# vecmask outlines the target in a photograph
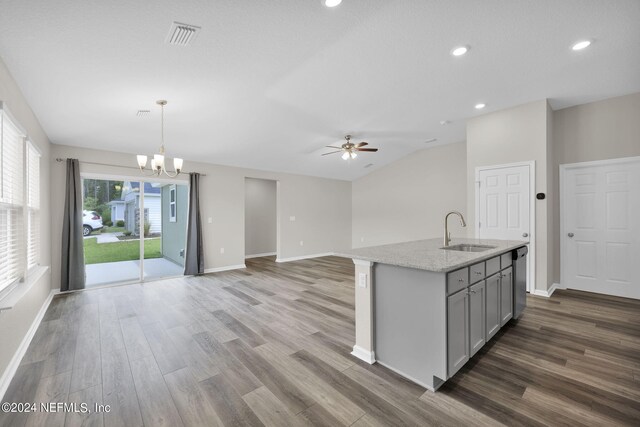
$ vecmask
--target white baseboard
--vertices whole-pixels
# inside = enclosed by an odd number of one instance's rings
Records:
[[[270,252],[268,253],[264,253],[248,255],[245,256],[245,259],[257,258],[259,257],[274,256],[278,254],[275,252]]]
[[[221,267],[205,269],[204,272],[205,274],[219,272],[227,271],[231,270],[242,269],[246,268],[246,264],[237,264],[239,265],[234,265]]]
[[[40,309],[30,327],[13,356],[9,364],[0,378],[0,401],[2,401],[5,394],[35,334],[52,300],[53,296],[59,293],[60,289],[52,289]]]
[[[354,345],[353,350],[350,355],[352,355],[363,361],[367,363],[372,364],[376,362],[375,355],[373,351],[369,351],[357,345]]]
[[[307,259],[323,257],[329,256],[333,256],[335,254],[332,252],[326,252],[328,253],[324,253],[308,255],[294,257],[284,258],[279,258],[275,261],[279,263],[288,262],[302,260]]]
[[[427,384],[408,375],[382,362],[378,361],[376,363],[386,368],[415,383],[423,387],[432,392],[435,392],[445,381],[440,382],[437,387],[433,385]]]
[[[547,290],[535,290],[531,293],[538,296],[548,297],[547,298],[552,296],[552,295],[556,289],[562,289],[561,285],[557,283],[553,283],[551,287]]]

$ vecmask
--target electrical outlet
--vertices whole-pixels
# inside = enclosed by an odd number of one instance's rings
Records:
[[[225,249],[224,248],[220,248],[220,253],[223,254],[225,253]]]
[[[292,222],[296,221],[296,217],[295,216],[291,216],[290,215],[289,220]]]
[[[363,237],[361,237],[360,241],[361,243],[365,241],[365,238]]]
[[[302,245],[303,247],[304,243],[301,239],[300,244],[301,247]]]
[[[365,273],[359,273],[358,282],[358,286],[361,288],[366,288],[367,286],[367,274]]]

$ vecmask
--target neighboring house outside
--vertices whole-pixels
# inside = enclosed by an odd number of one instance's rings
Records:
[[[108,203],[111,207],[111,220],[114,224],[118,221],[125,220],[125,202],[122,200],[113,200]]]
[[[139,235],[139,209],[140,187],[140,182],[135,182],[125,181],[123,187],[121,199],[124,203],[124,212],[125,228],[130,231],[135,235]],[[145,181],[144,186],[144,220],[150,222],[150,233],[162,233],[161,204],[161,188],[159,184],[153,184]]]
[[[162,220],[162,253],[164,257],[184,267],[184,253],[186,245],[187,212],[188,206],[188,185],[183,185],[169,184],[162,186],[161,190]]]

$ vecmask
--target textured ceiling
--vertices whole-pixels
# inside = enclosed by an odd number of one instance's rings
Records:
[[[636,0],[516,0],[420,1],[344,0],[340,6],[329,10],[318,0],[210,0],[190,1],[0,0],[0,54],[53,143],[129,152],[154,153],[159,143],[159,111],[154,100],[166,98],[166,154],[191,160],[352,180],[414,151],[429,147],[424,141],[438,137],[436,145],[465,140],[465,120],[481,113],[472,108],[478,101],[487,102],[485,113],[548,97],[555,109],[640,90],[640,2]],[[321,157],[322,146],[339,141],[346,132],[381,149],[377,154],[364,154],[347,163],[337,155]],[[191,47],[171,46],[163,43],[173,20],[203,27]],[[595,40],[590,48],[576,53],[569,48],[575,41],[587,38]],[[453,58],[449,50],[464,43],[472,47],[466,56]],[[135,117],[138,109],[152,110],[146,118]]]

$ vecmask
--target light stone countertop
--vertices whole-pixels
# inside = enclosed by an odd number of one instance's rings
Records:
[[[447,272],[480,262],[514,249],[528,244],[529,242],[485,239],[457,238],[452,239],[450,246],[461,244],[473,244],[495,246],[495,248],[480,252],[467,252],[439,249],[444,246],[442,238],[430,239],[339,251],[335,255],[337,256],[391,265],[435,272]]]

